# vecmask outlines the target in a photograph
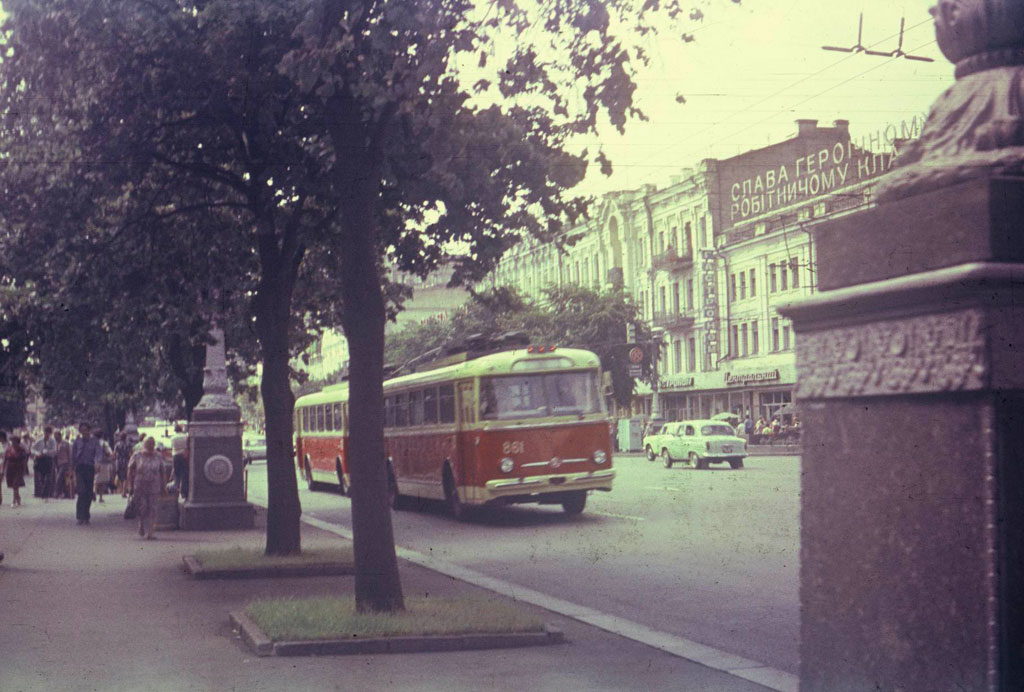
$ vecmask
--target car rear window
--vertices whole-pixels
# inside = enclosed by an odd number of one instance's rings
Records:
[[[701,434],[704,436],[735,436],[735,430],[729,426],[723,425],[707,425],[701,427]]]

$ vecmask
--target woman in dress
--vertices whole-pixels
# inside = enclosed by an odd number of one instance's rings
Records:
[[[93,435],[98,439],[101,452],[101,457],[96,464],[96,471],[94,479],[94,491],[100,503],[104,503],[104,494],[109,491],[109,487],[114,479],[114,461],[113,452],[109,445],[104,438],[103,431],[97,430]]]
[[[3,468],[3,475],[9,488],[13,489],[13,507],[21,506],[20,488],[26,484],[24,478],[28,471],[28,452],[22,447],[19,435],[10,436],[9,445],[4,455]]]
[[[157,503],[160,497],[167,495],[167,473],[165,469],[163,457],[155,450],[155,438],[147,437],[144,442],[143,450],[133,455],[128,466],[128,482],[131,489],[132,499],[139,518],[139,535],[149,539],[154,539],[154,527]]]

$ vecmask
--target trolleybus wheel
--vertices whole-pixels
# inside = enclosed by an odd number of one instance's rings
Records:
[[[340,459],[336,457],[336,471],[339,484],[340,488],[340,493],[347,496],[348,492],[344,478],[344,476]]]
[[[458,491],[450,468],[445,466],[444,477],[443,483],[446,503],[453,517],[457,520],[461,521],[467,519],[467,507],[463,504],[458,495]]]
[[[564,512],[568,515],[578,515],[582,513],[585,507],[587,499],[587,491],[575,491],[561,502]]]

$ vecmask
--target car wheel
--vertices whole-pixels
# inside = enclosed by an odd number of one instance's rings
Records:
[[[729,463],[732,469],[736,470],[744,468],[743,460],[739,458],[735,459],[729,459]]]
[[[578,515],[582,513],[585,507],[587,499],[587,491],[577,491],[561,502],[564,512],[568,515]]]
[[[306,454],[305,459],[304,468],[307,487],[310,491],[315,491],[318,484],[313,479],[310,458]]]
[[[691,452],[689,455],[689,460],[694,469],[703,470],[708,468],[708,464],[706,460],[702,459],[696,452]]]
[[[452,473],[449,467],[445,467],[443,484],[446,504],[452,516],[457,520],[462,521],[467,518],[467,508],[462,502],[458,494],[458,490]]]
[[[651,446],[647,445],[645,450],[648,461],[653,461],[657,458]]]
[[[667,448],[663,448],[660,455],[663,463],[666,468],[672,468],[673,463],[674,461],[668,451]]]
[[[336,458],[336,471],[339,484],[340,488],[340,492],[343,496],[348,494],[348,490],[344,479],[344,475],[341,463],[340,458]]]

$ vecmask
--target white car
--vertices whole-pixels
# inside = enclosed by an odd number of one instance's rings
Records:
[[[664,424],[658,434],[650,436],[645,440],[645,450],[649,456],[657,455],[668,469],[676,462],[685,462],[697,469],[706,469],[712,463],[721,463],[728,462],[733,469],[743,468],[743,459],[747,456],[745,439],[737,436],[734,429],[726,422],[714,420],[689,420]]]

